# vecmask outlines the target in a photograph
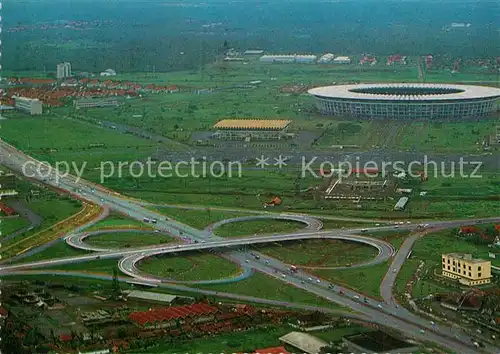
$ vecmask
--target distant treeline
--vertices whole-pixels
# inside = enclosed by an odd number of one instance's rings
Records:
[[[303,52],[345,54],[349,55],[367,53],[384,56],[393,53],[408,55],[446,55],[456,58],[479,58],[500,56],[498,23],[499,7],[489,2],[410,2],[372,1],[320,2],[313,1],[288,3],[278,2],[230,2],[164,1],[106,2],[90,0],[60,1],[43,1],[6,3],[3,10],[2,63],[5,70],[43,70],[54,71],[57,62],[70,61],[76,71],[99,71],[110,68],[120,71],[161,71],[198,68],[221,54],[224,42],[239,49],[260,48],[271,52],[284,53]],[[453,22],[471,23],[470,28],[447,28]],[[75,30],[74,21],[79,21]]]

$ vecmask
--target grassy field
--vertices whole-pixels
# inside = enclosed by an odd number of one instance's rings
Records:
[[[319,306],[338,308],[337,305],[306,291],[284,283],[282,281],[260,273],[256,273],[249,278],[238,282],[227,284],[201,285],[197,286],[199,288],[223,292],[235,293],[248,296],[252,296],[274,300]]]
[[[256,247],[261,252],[269,256],[280,260],[288,264],[293,264],[302,267],[331,267],[346,266],[350,264],[357,264],[373,258],[377,255],[377,251],[373,247],[352,242],[346,242],[334,240],[307,240],[296,242],[276,243],[272,245],[264,245],[260,247]]]
[[[238,352],[245,353],[252,353],[256,350],[265,348],[283,346],[278,338],[296,329],[283,325],[281,326],[270,326],[266,328],[227,334],[218,335],[216,341],[211,338],[205,338],[183,342],[176,342],[175,344],[159,343],[154,347],[147,348],[146,351],[135,350],[135,352],[141,353],[145,352],[150,353],[163,353],[167,354],[182,353],[220,353],[229,352],[234,353]],[[364,332],[368,330],[362,326],[352,325],[354,326],[325,331],[312,331],[311,335],[321,338],[327,342],[334,341],[339,341],[344,336]],[[293,348],[285,346],[288,351],[293,352]]]
[[[137,229],[152,230],[153,228],[149,226],[142,222],[132,219],[130,219],[120,214],[115,214],[113,213],[103,220],[99,221],[93,225],[86,229],[86,231],[91,231],[109,229]]]
[[[6,236],[16,231],[25,227],[29,224],[28,220],[25,219],[21,217],[16,217],[12,218],[2,218],[0,221],[1,234],[2,236]]]
[[[178,208],[165,208],[155,207],[152,209],[160,213],[197,229],[203,229],[207,226],[214,223],[225,219],[251,215],[251,214],[224,211],[212,210],[209,208],[202,210],[194,210]]]
[[[396,285],[398,293],[403,293],[406,285],[417,269],[421,261],[425,262],[425,270],[430,276],[435,269],[441,270],[441,254],[450,252],[467,253],[471,254],[476,258],[481,258],[490,260],[494,266],[500,266],[500,259],[489,259],[488,254],[491,249],[484,244],[475,244],[457,236],[457,229],[451,229],[449,230],[444,230],[429,234],[419,239],[415,244],[413,249],[411,258],[403,266],[398,276]],[[450,288],[432,281],[429,277],[425,277],[413,285],[413,297],[421,297],[432,293],[449,291]],[[451,249],[449,245],[453,245]]]
[[[106,233],[92,236],[85,240],[86,242],[92,245],[105,248],[112,248],[116,249],[141,247],[159,244],[165,244],[171,242],[173,239],[169,236],[152,233],[148,234],[129,232],[116,232],[112,233]]]
[[[324,279],[355,290],[368,296],[379,299],[380,295],[379,287],[382,280],[389,268],[391,260],[374,266],[359,268],[335,270],[318,269],[310,270],[310,272]],[[408,235],[409,231],[393,231],[389,232],[385,231],[383,232],[375,232],[365,235],[382,239],[392,244],[397,250]],[[339,253],[342,254],[341,259],[348,259],[354,255],[358,255],[359,258],[353,258],[361,261],[374,256],[370,248],[366,246],[350,245],[355,249],[352,251],[341,249]],[[348,251],[350,256],[345,256]]]
[[[296,212],[321,214],[337,216],[395,219],[444,219],[491,216],[495,216],[497,200],[492,199],[500,194],[500,185],[498,181],[498,174],[494,171],[483,171],[481,179],[461,178],[447,178],[431,175],[428,181],[414,186],[414,193],[406,210],[402,212],[393,210],[395,201],[365,201],[359,204],[344,201],[314,200],[312,195],[306,193],[296,196],[294,191],[297,178],[297,166],[289,166],[289,169],[278,172],[254,170],[245,171],[241,178],[228,178],[224,179],[208,178],[204,179],[194,178],[150,179],[141,179],[136,187],[131,183],[121,180],[109,180],[109,187],[138,198],[158,203],[194,205],[209,207],[228,207],[263,211],[262,205],[276,195],[280,195],[283,200],[282,205],[273,209],[272,212]],[[318,185],[323,181],[309,176],[299,181],[301,189]],[[420,196],[419,191],[426,191],[428,195]]]
[[[139,264],[139,269],[147,273],[177,280],[186,280],[190,281],[197,280],[205,280],[218,279],[235,276],[241,272],[239,267],[235,264],[227,260],[208,253],[191,253],[177,257],[173,256],[155,257],[146,259]]]
[[[390,262],[386,262],[373,266],[364,268],[354,269],[330,270],[315,270],[314,274],[326,280],[357,291],[368,296],[378,299],[380,299],[380,284],[388,269]]]
[[[59,258],[84,255],[89,253],[73,248],[68,245],[63,241],[59,241],[52,246],[36,254],[26,257],[21,260],[14,262],[17,263],[25,263],[45,260]]]
[[[100,166],[101,161],[133,160],[148,157],[156,148],[159,143],[138,138],[132,135],[122,134],[97,126],[86,123],[50,116],[33,118],[24,116],[18,119],[9,119],[2,121],[2,138],[24,151],[42,160],[52,163],[59,161],[65,161],[69,163],[75,163],[78,169],[85,167],[86,172]],[[29,135],[24,134],[27,130],[31,131]],[[96,148],[93,144],[104,145]],[[76,173],[73,168],[71,173]]]
[[[306,226],[299,222],[284,220],[274,220],[271,219],[267,220],[255,220],[225,224],[215,230],[215,233],[220,236],[227,237],[249,236],[255,234],[268,234],[290,232],[302,229]]]

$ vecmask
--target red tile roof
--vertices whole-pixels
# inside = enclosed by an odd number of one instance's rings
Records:
[[[150,311],[136,312],[129,314],[129,319],[141,325],[149,323],[168,321],[174,319],[180,319],[192,316],[201,316],[216,313],[217,309],[201,302],[197,304],[174,307],[163,308],[155,309]]]
[[[262,349],[260,349],[256,350],[254,354],[291,354],[282,346],[278,347],[273,347]]]
[[[16,214],[16,211],[12,208],[5,204],[1,202],[0,203],[0,210],[3,211],[6,215],[10,216],[11,215]]]
[[[8,316],[8,312],[4,307],[0,306],[0,317],[6,317]]]
[[[69,334],[61,334],[59,337],[60,341],[65,342],[71,341],[72,340],[72,336]]]
[[[460,228],[460,233],[475,233],[479,231],[477,227],[473,226],[464,226]]]

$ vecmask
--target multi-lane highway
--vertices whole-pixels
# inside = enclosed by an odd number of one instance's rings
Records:
[[[454,328],[442,325],[435,325],[399,307],[371,300],[367,304],[360,300],[362,295],[343,288],[345,295],[341,295],[337,285],[332,289],[328,283],[302,271],[295,273],[288,272],[290,266],[266,256],[255,259],[249,251],[232,251],[223,254],[246,268],[251,268],[330,300],[353,309],[358,313],[374,322],[396,329],[417,340],[434,342],[459,353],[478,353],[467,334]],[[207,230],[201,231],[170,219],[166,220],[163,216],[143,206],[138,200],[129,199],[102,187],[84,180],[79,180],[73,176],[60,176],[47,165],[41,165],[35,160],[12,147],[4,142],[0,142],[0,148],[3,154],[3,163],[14,170],[21,171],[42,182],[67,191],[87,200],[126,214],[134,219],[141,220],[145,218],[158,220],[156,226],[174,236],[186,237],[198,243],[179,246],[184,250],[194,250],[226,247],[231,240],[220,240]],[[105,252],[85,256],[45,261],[52,265],[106,258],[120,258],[124,256],[134,259],[143,253],[153,254],[157,252],[173,252],[172,246],[159,246],[155,248],[143,248],[125,251]],[[6,275],[41,266],[40,261],[24,265],[0,266],[0,273]],[[453,227],[469,224],[472,220],[460,220],[456,221],[428,222],[429,227]],[[415,225],[392,225],[378,228],[370,228],[365,231],[382,230],[393,230],[397,227],[415,230]],[[297,237],[290,235],[270,235],[267,242]],[[342,234],[351,237],[362,230],[342,230]],[[480,350],[495,354],[499,349],[488,346]],[[479,222],[498,222],[500,217],[475,220]],[[314,232],[318,238],[324,236],[324,232]],[[252,243],[258,243],[257,239],[263,237],[256,237]],[[32,166],[26,166],[26,162],[34,163]]]

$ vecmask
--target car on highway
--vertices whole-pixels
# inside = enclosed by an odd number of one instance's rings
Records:
[[[383,307],[381,306],[383,305],[379,304],[376,306],[381,309]]]
[[[266,259],[265,264],[270,264],[270,262],[271,261],[267,260]]]
[[[284,278],[286,278],[286,274],[283,273],[282,276]]]
[[[309,276],[308,281],[312,281],[311,282],[314,280],[310,277]]]
[[[321,282],[320,279],[317,279],[316,282],[319,283]]]
[[[246,261],[245,259],[245,263],[249,263],[249,262],[248,258]]]
[[[354,299],[358,300],[361,298],[357,295],[354,295],[353,297]]]
[[[362,230],[361,228],[361,232],[366,232],[369,230],[367,228],[363,228]]]
[[[397,269],[395,268],[393,268],[392,272],[395,273],[397,272]]]

